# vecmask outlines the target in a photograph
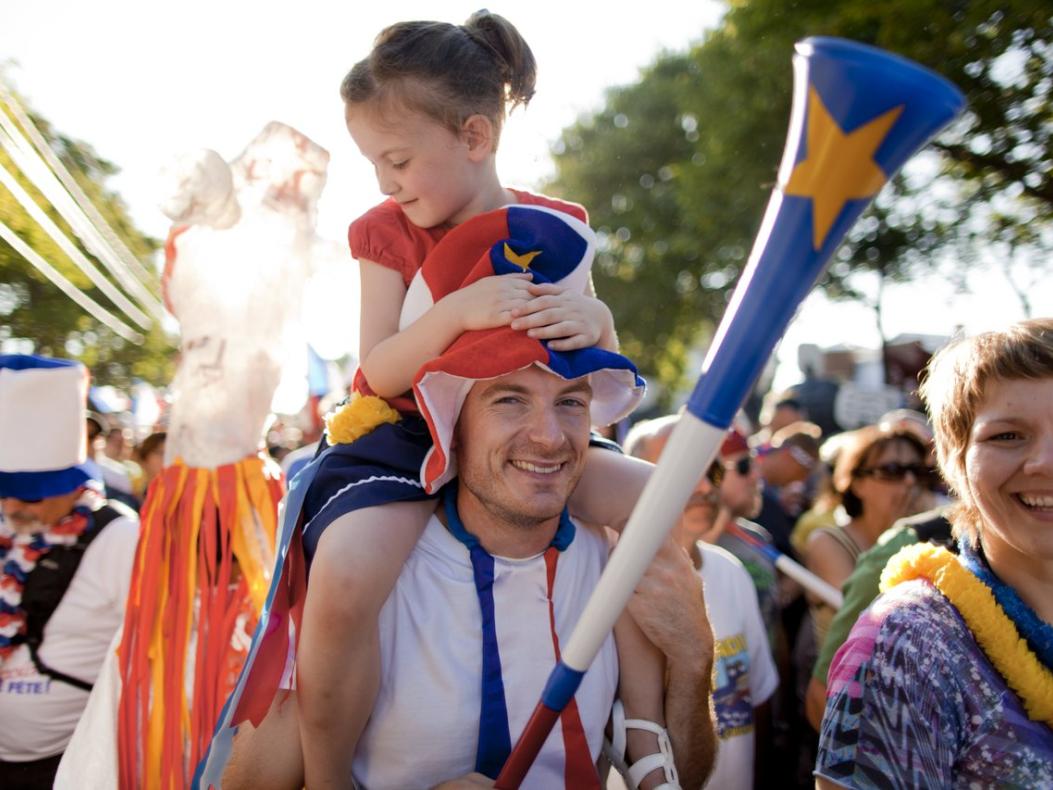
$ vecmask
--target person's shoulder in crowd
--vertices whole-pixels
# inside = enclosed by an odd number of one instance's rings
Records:
[[[749,580],[749,575],[743,563],[730,551],[720,546],[704,542],[698,543],[703,559],[703,569],[708,572],[712,569],[719,568],[721,573],[731,577],[741,577]]]
[[[774,545],[774,539],[769,531],[759,524],[744,517],[738,517],[734,520],[738,527],[753,537],[768,545]]]
[[[949,547],[953,542],[951,534],[951,526],[948,516],[951,505],[942,505],[926,511],[899,519],[887,530],[878,537],[875,547],[894,541],[901,533],[906,532],[914,536],[915,540],[932,542]]]
[[[846,584],[846,596],[850,589],[861,587],[869,602],[877,596],[881,573],[888,561],[902,548],[923,540],[923,535],[941,542],[940,538],[944,536],[941,525],[946,527],[945,538],[950,541],[950,526],[944,515],[944,509],[941,508],[898,520],[887,530],[879,536],[874,546],[861,553],[857,560],[856,567]]]
[[[842,587],[843,603],[832,619],[812,670],[812,676],[825,683],[830,666],[836,652],[846,640],[859,615],[878,596],[881,574],[889,559],[904,547],[916,543],[918,539],[913,527],[904,519],[897,522],[880,536],[875,545],[860,554],[854,569]]]
[[[920,649],[932,640],[933,633],[938,633],[947,638],[940,640],[941,644],[933,646],[930,656],[954,650],[958,647],[973,641],[971,635],[952,604],[931,584],[921,579],[902,583],[876,598],[860,619],[858,625],[863,625],[864,617],[867,625],[874,633],[876,646],[894,649],[904,640]]]
[[[758,587],[766,587],[774,583],[775,575],[775,563],[765,551],[764,547],[774,547],[774,540],[770,532],[755,522],[741,517],[735,519],[735,526],[744,533],[746,538],[725,530],[718,538],[715,545],[733,555],[744,567]]]

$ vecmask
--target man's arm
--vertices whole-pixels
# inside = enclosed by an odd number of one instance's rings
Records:
[[[628,603],[629,612],[644,633],[666,656],[668,679],[665,696],[665,716],[681,785],[686,788],[701,787],[710,774],[715,759],[717,744],[712,706],[711,683],[713,663],[713,637],[705,607],[701,581],[687,555],[671,538],[666,540]]]

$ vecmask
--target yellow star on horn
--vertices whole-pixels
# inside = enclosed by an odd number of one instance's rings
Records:
[[[504,245],[504,253],[507,260],[513,264],[521,267],[524,271],[528,270],[534,258],[540,254],[541,250],[527,252],[523,254],[517,254],[506,242]]]
[[[874,160],[874,153],[883,141],[903,109],[902,105],[894,108],[846,133],[828,111],[814,87],[809,87],[807,142],[807,157],[796,165],[782,191],[787,195],[811,198],[813,211],[813,246],[816,251],[821,248],[832,226],[848,200],[870,198],[880,190],[888,176]]]

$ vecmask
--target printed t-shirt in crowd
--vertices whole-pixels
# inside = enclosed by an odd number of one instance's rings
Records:
[[[45,665],[86,682],[94,682],[113,638],[123,620],[124,608],[139,531],[138,523],[132,518],[122,516],[108,523],[87,548],[68,589],[46,625],[39,655]],[[89,697],[88,692],[41,674],[33,666],[28,647],[20,645],[0,667],[0,759],[11,761],[36,760],[63,753]]]
[[[395,587],[381,611],[379,622],[381,678],[375,705],[359,743],[353,765],[353,777],[360,787],[424,788],[469,773],[475,764],[480,714],[483,638],[481,609],[468,550],[433,516],[402,570]],[[523,729],[557,660],[550,623],[546,559],[544,554],[525,559],[494,558],[493,583],[494,617],[511,742]],[[607,562],[607,539],[596,530],[578,526],[571,544],[558,555],[552,591],[555,631],[564,646]],[[617,685],[618,664],[612,636],[608,637],[574,697],[587,743],[589,761],[595,765]],[[543,789],[564,786],[565,759],[563,725],[558,721],[521,787]]]
[[[699,573],[703,580],[715,650],[713,694],[718,736],[720,741],[716,762],[706,788],[753,788],[755,743],[754,708],[760,706],[772,696],[779,682],[751,578],[740,562],[726,550],[699,541],[702,564]]]
[[[986,657],[954,606],[926,581],[901,582],[864,611],[830,665],[826,713],[822,725],[816,775],[850,788],[963,787],[1053,787],[1053,731],[1045,724],[1028,719],[1020,701]]]

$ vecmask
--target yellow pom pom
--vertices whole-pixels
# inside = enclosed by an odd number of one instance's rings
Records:
[[[348,444],[369,433],[382,423],[396,423],[399,419],[399,414],[382,398],[375,396],[363,396],[355,392],[349,401],[325,417],[327,441],[330,445],[339,444]]]

